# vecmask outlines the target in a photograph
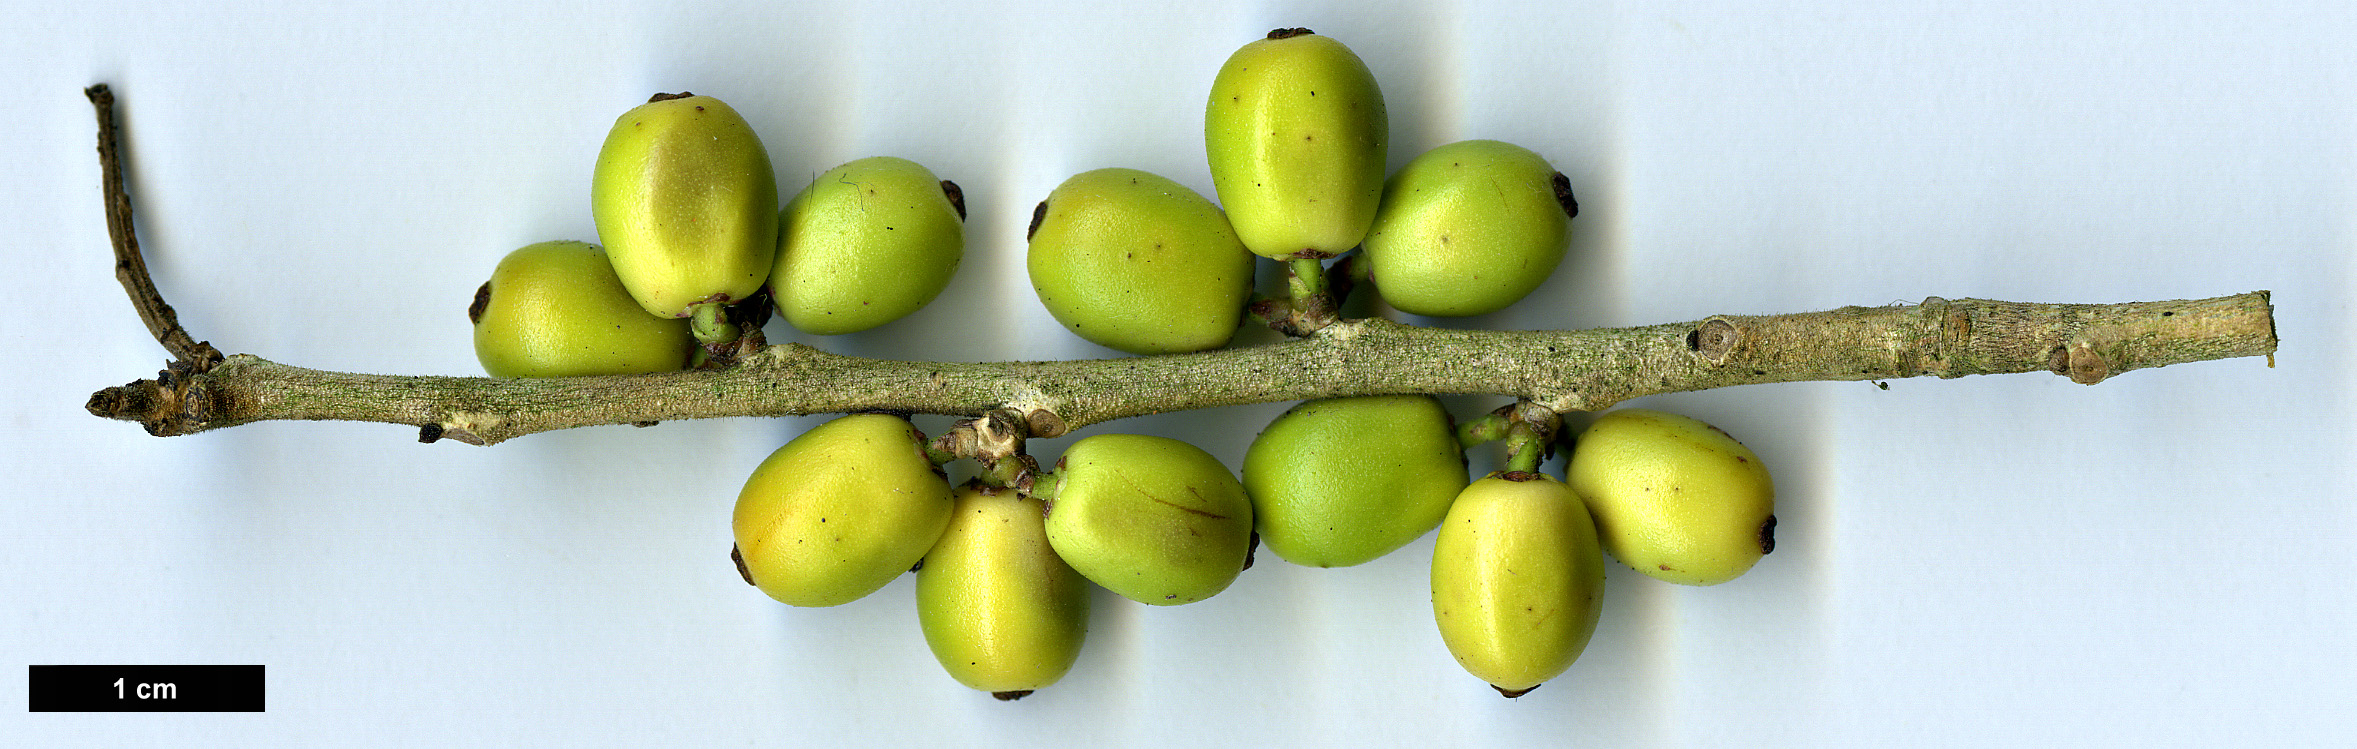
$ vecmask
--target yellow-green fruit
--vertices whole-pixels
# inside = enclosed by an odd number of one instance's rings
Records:
[[[1236,51],[1216,75],[1205,111],[1205,141],[1214,189],[1243,243],[1257,254],[1275,259],[1332,257],[1360,245],[1376,212],[1386,166],[1388,119],[1378,84],[1364,63],[1342,43],[1303,29],[1278,29]]]
[[[757,467],[743,488],[734,511],[733,528],[742,572],[760,589],[777,600],[797,606],[832,606],[855,600],[875,591],[914,565],[941,536],[951,517],[951,489],[922,451],[922,437],[906,420],[890,415],[862,414],[842,417],[813,428],[777,450]]]
[[[494,377],[548,377],[631,374],[678,370],[685,366],[694,344],[686,321],[654,318],[645,314],[622,286],[600,246],[579,241],[555,241],[530,245],[513,251],[500,262],[470,308],[476,352],[486,371]]]
[[[1252,547],[1253,509],[1241,484],[1216,458],[1185,442],[1155,436],[1112,434],[1087,437],[1069,446],[1056,466],[1045,530],[1056,553],[1086,578],[1126,598],[1153,605],[1175,605],[1201,600],[1222,591],[1242,572]]]
[[[817,177],[782,209],[776,262],[770,281],[775,308],[793,327],[811,334],[830,335],[857,332],[892,322],[925,306],[947,286],[959,265],[964,244],[962,200],[950,185],[919,164],[895,157],[870,157],[844,164]]]
[[[1365,241],[1364,259],[1384,301],[1405,313],[1433,316],[1469,316],[1498,311],[1528,295],[1549,277],[1564,256],[1576,207],[1567,181],[1537,153],[1499,141],[1473,140],[1441,146],[1416,158],[1394,175],[1384,191],[1382,206]]]
[[[1590,515],[1570,487],[1541,473],[1494,473],[1467,486],[1450,509],[1436,536],[1431,573],[1433,610],[1443,641],[1463,668],[1512,698],[1565,671],[1580,655],[1597,625],[1605,579],[1604,564]]]
[[[1418,395],[1354,397],[1308,401],[1279,416],[1252,443],[1243,462],[1242,480],[1252,500],[1259,534],[1269,549],[1292,563],[1318,567],[1347,567],[1376,559],[1422,536],[1441,521],[1454,497],[1467,485],[1465,462],[1447,412],[1433,396]]]
[[[770,161],[758,136],[735,110],[708,95],[653,100],[622,115],[611,129],[598,156],[592,184],[592,218],[622,282],[647,312],[662,317],[689,317],[689,305],[713,299],[725,302],[742,301],[763,287],[777,252],[778,194]]]
[[[1689,417],[1642,409],[1622,409],[1602,415],[1579,436],[1567,469],[1570,484],[1589,504],[1606,550],[1634,569],[1660,580],[1691,585],[1714,585],[1739,577],[1774,548],[1774,487],[1766,467],[1754,453],[1721,430]]]
[[[1029,235],[1028,270],[1037,295],[1053,316],[1075,334],[1100,345],[1137,354],[1182,353],[1224,346],[1238,328],[1252,283],[1252,255],[1240,244],[1220,209],[1189,189],[1163,177],[1132,169],[1100,169],[1070,177],[1037,207]]]
[[[948,528],[925,557],[916,579],[917,612],[924,637],[939,662],[959,683],[1009,700],[1057,682],[1075,662],[1087,631],[1088,584],[1051,550],[1043,527],[1043,502],[1008,490],[969,486],[956,490],[956,506]]]

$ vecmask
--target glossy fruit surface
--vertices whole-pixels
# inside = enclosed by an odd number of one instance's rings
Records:
[[[1240,324],[1252,280],[1252,255],[1243,248],[1219,209],[1186,187],[1150,173],[1129,169],[1103,169],[1078,174],[1061,184],[1036,211],[1026,263],[1039,300],[1061,324],[1083,338],[1110,348],[1137,354],[1181,353],[1222,347]]]
[[[648,313],[664,317],[687,317],[688,306],[714,297],[741,302],[763,286],[777,253],[778,193],[769,158],[758,136],[735,110],[708,95],[652,101],[627,112],[614,123],[598,156],[592,184],[592,212],[595,225],[621,280]]]
[[[1060,680],[1075,661],[1084,640],[1088,615],[1089,584],[1051,551],[1043,526],[1043,502],[1006,490],[969,486],[957,489],[951,522],[936,545],[926,555],[916,579],[917,610],[923,635],[936,658],[952,677],[968,687],[1001,695],[1039,689]]]
[[[1341,42],[1300,29],[1281,29],[1239,48],[1217,73],[1205,110],[1205,142],[1215,190],[1244,244],[1257,254],[1275,259],[1334,256],[1360,245],[1376,212],[1386,168],[1388,118],[1378,84],[1364,63]]]
[[[1429,316],[1470,316],[1501,310],[1528,295],[1552,274],[1568,247],[1572,212],[1568,185],[1542,157],[1522,147],[1496,141],[1474,140],[1445,145],[1417,157],[1391,178],[1365,245],[1365,259],[1381,297],[1400,311]]]
[[[1272,552],[1293,563],[1319,567],[1351,566],[1378,558],[1418,538],[1438,524],[1467,482],[1465,462],[1448,414],[1433,396],[1415,395],[1326,399],[1302,403],[1274,420],[1252,443],[1243,462],[1242,480],[1253,503],[1261,539]]]
[[[600,246],[578,241],[551,241],[519,248],[501,260],[470,310],[476,354],[488,374],[497,377],[548,377],[631,374],[679,370],[685,366],[694,344],[686,321],[648,317],[623,288]]]
[[[1774,484],[1763,462],[1745,446],[1717,428],[1688,417],[1632,407],[1603,414],[1579,436],[1568,466],[1569,483],[1591,507],[1605,549],[1624,564],[1657,579],[1689,585],[1715,585],[1740,576],[1773,548]]]
[[[1597,625],[1605,579],[1604,564],[1589,514],[1569,487],[1553,478],[1533,473],[1496,473],[1470,484],[1450,508],[1435,541],[1431,580],[1434,615],[1445,644],[1462,667],[1508,696],[1516,696],[1563,672],[1579,657]]]
[[[868,330],[905,316],[927,305],[948,285],[960,264],[964,243],[963,211],[945,191],[943,181],[918,163],[894,157],[871,157],[850,162],[818,176],[781,210],[777,257],[770,281],[775,308],[793,327],[811,334],[832,335]]]
[[[1175,605],[1201,600],[1224,590],[1242,570],[1252,546],[1253,511],[1243,487],[1217,459],[1192,445],[1167,438],[1141,435],[1107,434],[1084,438],[1070,445],[1056,467],[1046,529],[1056,553],[1090,581],[1133,600],[1154,605]]]
[[[867,596],[913,566],[934,545],[949,522],[952,506],[950,487],[921,450],[921,436],[907,421],[891,415],[860,414],[842,417],[814,427],[771,454],[756,468],[739,495],[732,524],[743,570],[757,587],[779,601],[798,606],[832,606]]]

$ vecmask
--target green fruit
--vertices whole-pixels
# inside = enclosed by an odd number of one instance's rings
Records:
[[[663,317],[689,317],[689,305],[713,299],[724,303],[744,300],[764,285],[777,252],[778,195],[770,161],[757,135],[738,113],[712,96],[660,97],[619,117],[599,153],[592,184],[592,217],[620,278],[646,312]]]
[[[1239,326],[1253,279],[1252,255],[1244,249],[1218,208],[1184,186],[1153,174],[1131,169],[1099,169],[1074,176],[1055,189],[1036,211],[1029,236],[1028,271],[1041,302],[1057,320],[1084,339],[1115,349],[1140,354],[1193,352],[1223,346]]]
[[[1462,451],[1446,411],[1435,397],[1416,395],[1326,399],[1302,403],[1274,420],[1252,443],[1243,462],[1242,481],[1253,501],[1259,534],[1269,549],[1290,562],[1317,567],[1351,566],[1376,559],[1416,539],[1438,524],[1467,482]]]
[[[842,417],[813,428],[774,452],[755,469],[739,496],[732,522],[741,569],[752,583],[777,600],[797,606],[832,606],[855,600],[875,591],[914,565],[941,536],[951,517],[951,489],[921,448],[923,437],[903,418],[875,413]]]
[[[631,374],[679,370],[685,366],[694,344],[686,321],[648,317],[625,291],[600,246],[579,241],[555,241],[530,245],[511,252],[497,266],[470,309],[476,352],[486,371],[494,377],[548,377]]]
[[[1434,615],[1445,644],[1463,668],[1509,697],[1518,696],[1566,670],[1583,651],[1598,622],[1606,575],[1595,529],[1585,507],[1569,487],[1541,473],[1494,473],[1469,485],[1453,504],[1436,537],[1431,575]]]
[[[1154,605],[1177,605],[1207,598],[1225,589],[1245,567],[1252,547],[1253,510],[1242,486],[1216,458],[1184,442],[1155,436],[1112,434],[1087,437],[1069,446],[1054,471],[1046,530],[1055,552],[1088,580],[1130,599]]]
[[[1526,149],[1499,141],[1473,140],[1441,146],[1416,158],[1394,175],[1384,192],[1382,207],[1364,243],[1365,261],[1384,301],[1406,313],[1433,316],[1469,316],[1497,311],[1527,296],[1551,275],[1568,247],[1571,219],[1578,212],[1567,181],[1541,157]]]
[[[1774,486],[1765,465],[1753,452],[1716,427],[1687,417],[1642,409],[1621,409],[1601,416],[1579,436],[1568,466],[1569,483],[1590,506],[1607,552],[1634,569],[1657,579],[1689,585],[1715,585],[1739,577],[1774,547]]]
[[[1210,171],[1217,195],[1245,245],[1256,254],[1274,259],[1332,257],[1360,245],[1378,208],[1387,156],[1388,120],[1379,86],[1365,64],[1341,42],[1300,29],[1280,29],[1237,50],[1217,74],[1206,106],[1205,137]]]
[[[917,610],[923,635],[938,661],[959,683],[1009,700],[1057,682],[1073,664],[1085,639],[1089,595],[1087,583],[1051,550],[1043,527],[1043,502],[1008,490],[969,486],[957,489],[954,516],[937,544],[926,555],[916,579]]]
[[[901,318],[927,305],[948,285],[960,262],[964,244],[962,199],[953,197],[952,186],[915,162],[893,157],[871,157],[844,164],[817,177],[781,210],[776,262],[770,281],[775,308],[793,327],[811,334],[832,335],[867,330]]]

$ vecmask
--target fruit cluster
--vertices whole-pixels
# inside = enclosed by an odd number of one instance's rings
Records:
[[[1650,577],[1697,586],[1733,580],[1772,548],[1772,482],[1757,457],[1729,436],[1690,418],[1629,408],[1600,416],[1574,440],[1565,482],[1538,470],[1558,441],[1560,415],[1525,401],[1459,425],[1432,395],[1336,398],[1302,403],[1275,419],[1250,445],[1239,476],[1203,450],[1167,437],[1102,433],[1073,442],[1048,471],[1021,450],[1026,432],[1062,432],[1018,417],[979,416],[930,441],[900,414],[853,414],[817,426],[774,451],[746,480],[733,514],[734,558],[746,581],[791,606],[834,606],[864,597],[914,568],[921,627],[939,662],[960,683],[1010,699],[1056,682],[1075,661],[1085,634],[1090,583],[1146,605],[1182,605],[1220,594],[1249,566],[1259,543],[1290,564],[1341,568],[1380,558],[1437,529],[1431,571],[1433,614],[1446,646],[1470,673],[1514,697],[1569,668],[1598,622],[1606,553]],[[1178,354],[1225,346],[1248,314],[1296,336],[1328,326],[1350,285],[1368,283],[1396,310],[1433,317],[1489,314],[1522,299],[1550,275],[1565,251],[1577,206],[1567,179],[1534,152],[1498,141],[1466,141],[1433,148],[1385,179],[1389,121],[1375,77],[1347,46],[1304,29],[1281,29],[1236,51],[1212,83],[1203,130],[1216,203],[1161,175],[1110,167],[1071,176],[1039,203],[1027,233],[1029,275],[1042,306],[1078,337],[1132,354]],[[802,332],[827,335],[867,330],[921,309],[949,283],[963,254],[963,200],[957,186],[902,158],[863,158],[820,175],[781,207],[767,152],[745,119],[713,97],[663,94],[617,119],[597,160],[591,198],[600,245],[555,241],[518,249],[499,264],[470,309],[480,361],[494,377],[632,374],[727,365],[762,343],[760,328],[773,310]],[[1286,264],[1289,296],[1252,300],[1255,255]],[[1465,449],[1502,439],[1507,468],[1469,482]],[[981,477],[953,489],[941,465],[965,457],[983,464]]]
[[[890,157],[861,158],[819,175],[781,208],[771,162],[757,134],[733,108],[710,96],[660,94],[616,120],[598,156],[592,183],[592,214],[601,243],[553,242],[519,248],[502,261],[471,307],[478,357],[493,376],[530,377],[644,373],[729,364],[733,354],[759,345],[759,328],[773,309],[799,330],[822,335],[853,333],[883,325],[924,307],[947,286],[963,256],[965,212],[961,190],[912,161]]]

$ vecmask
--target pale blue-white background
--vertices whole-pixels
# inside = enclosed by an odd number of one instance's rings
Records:
[[[10,136],[0,148],[6,495],[0,499],[0,740],[26,744],[765,745],[1299,745],[2321,744],[2346,740],[2344,710],[2357,701],[2351,246],[2357,235],[2357,10],[2342,2],[1881,3],[1277,2],[1135,11],[1104,3],[199,3],[75,6],[14,0],[0,42]],[[157,281],[193,332],[227,349],[310,367],[392,373],[476,373],[463,307],[502,252],[540,239],[592,238],[585,181],[611,119],[656,90],[716,94],[738,106],[766,138],[785,189],[856,156],[903,155],[965,185],[972,242],[955,286],[923,313],[870,333],[812,342],[838,352],[945,361],[1109,356],[1065,333],[1033,301],[1019,261],[1030,207],[1067,175],[1107,165],[1150,169],[1207,192],[1199,112],[1213,73],[1231,49],[1273,27],[1298,24],[1350,43],[1381,78],[1393,118],[1393,165],[1452,139],[1495,137],[1537,149],[1571,177],[1585,205],[1571,259],[1535,296],[1502,314],[1447,325],[1532,329],[1639,324],[1950,297],[2106,303],[2274,290],[2281,354],[2136,372],[2090,388],[2047,375],[1751,387],[1643,400],[1723,425],[1772,464],[1780,488],[1780,550],[1736,583],[1688,590],[1614,570],[1595,641],[1570,673],[1511,703],[1457,669],[1432,627],[1424,578],[1430,537],[1358,569],[1306,570],[1270,558],[1207,603],[1153,610],[1098,593],[1088,649],[1063,684],[1003,705],[947,679],[920,641],[907,580],[833,610],[789,610],[743,585],[727,561],[729,508],[745,472],[813,419],[748,419],[541,434],[491,448],[416,444],[413,428],[278,422],[167,440],[80,411],[91,390],[151,375],[163,360],[111,278],[84,85],[109,81],[122,96],[139,216]],[[269,712],[225,715],[27,714],[15,668],[49,663],[260,663],[269,666]],[[1096,426],[1188,438],[1233,464],[1280,403]],[[1464,417],[1503,401],[1455,398]]]

